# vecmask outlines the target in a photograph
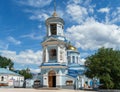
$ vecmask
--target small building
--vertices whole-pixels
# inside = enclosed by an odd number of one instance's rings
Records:
[[[24,76],[23,76],[19,74],[4,68],[0,68],[0,86],[13,87],[22,87],[23,85],[24,80]]]

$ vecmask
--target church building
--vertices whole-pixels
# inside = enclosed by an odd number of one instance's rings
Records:
[[[85,77],[83,73],[85,72],[85,67],[84,65],[80,65],[80,54],[77,49],[77,48],[72,45],[69,40],[67,40],[64,34],[64,24],[65,24],[64,20],[57,15],[56,11],[54,11],[53,15],[50,17],[45,21],[46,23],[47,34],[46,35],[42,42],[43,52],[43,56],[42,64],[40,66],[41,71],[40,80],[43,87],[60,87],[62,88],[70,86],[74,87],[74,85],[78,85],[79,87],[83,87],[85,83],[88,85],[90,85],[90,81],[92,81]]]

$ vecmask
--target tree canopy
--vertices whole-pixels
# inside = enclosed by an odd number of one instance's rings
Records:
[[[89,77],[91,78],[96,77],[100,79],[100,83],[102,84],[102,88],[113,89],[120,89],[120,51],[118,50],[114,50],[111,48],[105,48],[103,47],[99,49],[98,50],[95,54],[88,57],[87,56],[85,64],[87,68],[87,69],[85,74]]]
[[[23,75],[25,79],[31,79],[32,78],[32,74],[30,73],[30,69],[28,68],[26,69],[22,69],[24,70],[19,71],[19,74]]]
[[[14,63],[9,59],[5,57],[0,56],[0,67],[3,68],[10,68],[8,69],[13,70]]]

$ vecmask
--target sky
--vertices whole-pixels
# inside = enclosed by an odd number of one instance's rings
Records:
[[[39,67],[42,61],[42,48],[41,43],[43,39],[46,35],[46,31],[45,20],[50,17],[53,13],[54,9],[54,0],[0,0],[0,55],[11,59],[14,63],[14,68],[17,69],[21,69],[30,68],[31,71],[35,73],[40,72],[40,71]],[[81,62],[84,62],[85,58],[90,55],[94,54],[100,47],[112,48],[118,50],[120,50],[120,0],[56,0],[56,10],[59,17],[63,18],[65,22],[64,29],[65,36],[70,40],[73,45],[77,47],[80,53],[81,58]]]

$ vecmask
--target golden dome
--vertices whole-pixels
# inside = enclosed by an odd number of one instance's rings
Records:
[[[72,50],[76,51],[77,50],[76,47],[75,47],[71,45],[69,45],[68,48],[68,50]]]

